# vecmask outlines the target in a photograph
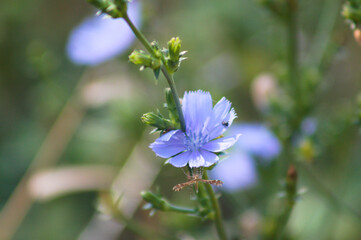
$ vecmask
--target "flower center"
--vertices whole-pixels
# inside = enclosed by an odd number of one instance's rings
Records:
[[[192,151],[198,151],[204,144],[208,142],[208,134],[204,135],[203,135],[200,133],[196,134],[191,132],[186,134],[185,143],[186,147],[187,145],[187,150]]]

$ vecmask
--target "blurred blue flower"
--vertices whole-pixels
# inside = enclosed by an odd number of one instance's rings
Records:
[[[247,124],[241,124],[234,126],[232,130],[236,132],[241,132],[243,136],[240,139],[236,147],[241,149],[253,156],[256,156],[266,160],[270,160],[277,156],[280,152],[281,146],[276,136],[265,126],[261,124],[251,123]]]
[[[227,158],[222,161],[211,171],[210,175],[216,179],[220,179],[224,182],[223,186],[225,191],[235,191],[252,187],[257,183],[257,174],[254,157],[258,157],[265,160],[271,160],[278,156],[281,150],[281,146],[275,135],[269,131],[267,127],[261,124],[254,124],[240,124],[233,126],[230,132],[241,132],[242,136],[235,145],[233,149],[229,154]]]
[[[301,129],[304,134],[309,136],[314,134],[316,132],[317,126],[317,120],[315,118],[309,117],[303,120],[301,124]]]
[[[101,15],[85,19],[82,23],[72,30],[66,48],[68,56],[73,63],[80,65],[97,65],[114,57],[120,54],[130,47],[135,37],[130,29],[123,19],[114,19],[105,17],[105,15]],[[139,26],[141,21],[141,7],[139,1],[134,1],[128,5],[128,12],[129,16],[133,21],[136,26]]]
[[[229,158],[225,159],[218,164],[210,173],[211,177],[215,179],[221,179],[224,183],[222,189],[231,192],[252,187],[257,183],[257,174],[255,165],[254,160],[251,156],[239,149],[235,149],[230,155]]]
[[[241,134],[236,134],[230,137],[225,137],[219,138],[232,123],[236,116],[234,109],[231,109],[231,104],[224,96],[214,107],[210,93],[199,90],[195,92],[186,92],[183,97],[182,110],[185,118],[186,132],[179,130],[173,130],[159,137],[150,147],[157,155],[163,158],[171,158],[165,163],[169,163],[176,167],[183,167],[189,164],[189,167],[208,167],[214,164],[220,158],[213,152],[221,152],[233,146]]]

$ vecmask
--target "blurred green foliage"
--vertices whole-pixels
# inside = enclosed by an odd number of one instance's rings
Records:
[[[0,5],[0,209],[2,208],[31,162],[62,108],[75,91],[77,84],[87,71],[101,78],[122,69],[120,76],[135,85],[128,97],[110,101],[100,106],[90,107],[61,157],[58,165],[74,165],[92,163],[110,164],[118,169],[124,164],[133,147],[149,129],[145,129],[140,119],[144,112],[159,108],[164,113],[163,103],[165,81],[159,81],[155,87],[151,72],[138,72],[138,67],[128,63],[129,50],[117,58],[93,69],[75,66],[68,61],[64,49],[71,29],[85,17],[94,14],[94,9],[84,1],[57,0],[51,1],[36,0],[32,1],[2,0]],[[250,86],[254,77],[264,72],[275,72],[281,83],[286,61],[286,35],[283,23],[268,9],[254,0],[238,1],[151,0],[143,2],[143,30],[150,40],[156,39],[164,46],[172,36],[181,36],[183,49],[188,50],[188,58],[177,73],[176,80],[180,94],[185,90],[202,89],[211,91],[216,100],[225,95],[231,100],[239,117],[238,122],[263,121],[251,97]],[[303,87],[307,93],[314,81],[321,82],[315,97],[308,104],[313,107],[309,114],[318,119],[319,127],[311,143],[318,151],[313,163],[316,174],[340,198],[360,212],[360,152],[361,140],[359,127],[353,124],[357,110],[356,97],[361,88],[361,48],[355,43],[351,33],[341,16],[341,6],[339,3],[335,13],[336,26],[328,37],[331,43],[326,50],[322,70],[314,72],[312,67],[304,77],[309,79]],[[341,208],[308,176],[301,171],[299,186],[309,189],[298,201],[290,221],[287,235],[288,239],[355,240],[361,235],[360,220]],[[66,196],[47,203],[35,203],[13,239],[35,239],[39,240],[56,239],[76,239],[92,216],[96,199],[95,194],[81,193],[70,196]],[[276,194],[281,188],[274,174],[277,170],[274,162],[266,165],[256,162],[260,175],[259,184],[254,188],[232,194],[227,193],[220,199],[227,224],[245,232],[243,219],[251,210],[257,217],[265,214]],[[144,213],[138,212],[135,218],[171,232],[191,233],[197,239],[211,239],[211,226],[196,219],[177,214],[159,213],[150,220]],[[300,59],[305,60],[319,31],[320,10],[335,2],[306,0],[300,2],[299,10],[300,28]],[[186,178],[181,171],[170,166],[164,166],[154,185],[158,186],[164,196],[176,203],[192,204],[191,193],[175,194],[171,191],[172,186]],[[137,239],[132,233],[125,232],[121,239]],[[133,47],[139,49],[140,45],[136,42]],[[154,157],[151,161],[162,161]],[[233,237],[240,232],[232,232]]]

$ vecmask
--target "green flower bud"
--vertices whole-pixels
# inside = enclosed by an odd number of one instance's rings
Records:
[[[156,127],[158,131],[159,130],[163,131],[166,130],[173,129],[173,126],[170,120],[163,118],[163,116],[159,113],[155,114],[157,113],[149,112],[151,113],[145,113],[141,118],[143,122],[143,123]]]
[[[147,67],[148,67],[154,70],[159,69],[161,65],[161,60],[150,55],[145,53],[146,52],[139,50],[141,51],[134,50],[129,56],[129,61],[137,65],[141,65],[141,66],[140,70],[142,70]]]
[[[168,43],[168,49],[167,49],[164,51],[167,55],[167,62],[168,68],[171,72],[175,72],[177,71],[179,67],[181,62],[187,58],[183,57],[187,52],[187,51],[180,52],[181,46],[181,41],[178,37],[174,38],[174,36]]]
[[[108,0],[87,0],[89,3],[93,5],[102,12],[107,14],[113,18],[118,18],[122,17],[122,13],[112,1]]]
[[[179,60],[179,57],[181,45],[181,41],[178,37],[174,38],[174,36],[168,43],[168,48],[169,56],[170,60],[175,61],[175,62]]]
[[[166,100],[169,117],[169,118],[174,126],[178,126],[179,124],[179,118],[178,113],[175,102],[173,96],[173,95],[170,88],[166,88],[165,91]]]
[[[159,195],[154,194],[154,193],[148,191],[144,191],[140,193],[142,194],[141,195],[144,200],[149,203],[151,208],[158,210],[165,211],[169,211],[171,208],[169,203]]]

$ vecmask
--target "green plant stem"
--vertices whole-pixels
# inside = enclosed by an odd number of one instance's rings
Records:
[[[194,209],[186,208],[173,205],[170,204],[170,209],[168,211],[176,212],[180,213],[191,214],[197,214],[197,211]]]
[[[186,132],[186,129],[185,122],[183,114],[182,109],[179,98],[174,80],[173,75],[169,73],[163,65],[161,68],[161,70],[167,81],[171,89],[173,97],[175,101],[176,106],[178,113],[181,127],[181,131]]]
[[[210,184],[206,184],[205,186],[213,206],[213,208],[215,212],[215,222],[217,230],[218,235],[221,240],[227,240],[226,233],[223,225],[220,207],[214,191],[211,185]],[[208,175],[206,169],[203,174],[203,178],[207,180],[208,180]]]
[[[182,132],[186,132],[185,122],[180,102],[176,88],[173,77],[164,66],[166,65],[165,59],[161,57],[163,64],[161,68],[162,72],[166,79],[171,89],[172,93],[176,106],[179,117]],[[123,18],[131,29],[137,38],[149,52],[152,56],[157,57],[158,57],[155,52],[148,40],[145,37],[136,27],[132,22],[127,14],[124,14]]]
[[[298,175],[294,165],[290,165],[287,172],[285,187],[286,196],[285,203],[285,208],[283,212],[277,219],[277,225],[275,231],[275,237],[273,238],[281,240],[283,236],[285,228],[286,228],[288,221],[293,209],[296,202],[297,190],[297,181]]]
[[[330,45],[330,40],[335,23],[340,11],[340,5],[343,1],[335,0],[324,1],[323,7],[320,18],[317,28],[315,37],[312,44],[310,54],[309,53],[307,64],[312,67],[321,68],[322,64],[325,53],[326,54],[327,50]]]
[[[287,24],[288,40],[288,59],[289,81],[289,85],[296,101],[296,105],[300,100],[299,88],[298,69],[298,40],[297,31],[298,27],[297,22],[297,0],[287,0],[288,8],[288,14],[287,18],[288,18]]]

